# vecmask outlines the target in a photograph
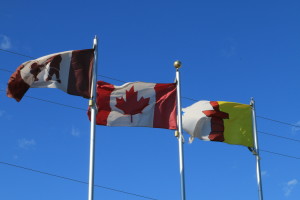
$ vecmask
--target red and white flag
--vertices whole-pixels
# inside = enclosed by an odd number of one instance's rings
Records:
[[[7,92],[7,96],[15,99],[19,102],[25,94],[29,88],[57,88],[69,94],[80,96],[86,98],[90,98],[90,93],[92,77],[92,71],[94,59],[94,49],[87,49],[85,50],[81,50],[67,51],[44,56],[35,60],[28,61],[20,65],[10,78],[8,83]]]
[[[134,82],[127,83],[121,86],[116,86],[102,81],[98,81],[97,86],[97,101],[98,113],[96,119],[97,125],[114,126],[148,127],[158,128],[173,129],[177,129],[176,102],[176,84],[172,83],[160,84],[156,83]]]

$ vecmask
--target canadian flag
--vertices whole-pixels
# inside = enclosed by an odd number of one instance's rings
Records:
[[[28,61],[20,65],[10,78],[8,83],[7,92],[7,96],[15,99],[19,102],[25,94],[29,88],[58,88],[69,94],[80,96],[87,98],[90,98],[90,91],[92,76],[92,71],[94,59],[94,49],[87,49],[85,50],[81,50],[67,51],[44,56],[35,60]]]
[[[102,81],[98,81],[97,86],[97,101],[98,113],[96,117],[96,121],[97,125],[114,126],[150,127],[156,128],[177,129],[176,108],[176,84],[172,83],[160,84],[156,83],[134,82],[127,83],[121,86],[116,86]]]

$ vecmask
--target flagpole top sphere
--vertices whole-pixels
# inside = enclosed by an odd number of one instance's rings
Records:
[[[178,60],[174,62],[174,66],[177,70],[178,69],[180,68],[182,64],[181,61]]]

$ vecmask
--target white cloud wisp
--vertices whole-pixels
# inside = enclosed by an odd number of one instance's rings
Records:
[[[285,184],[284,189],[283,187],[284,193],[284,194],[286,197],[290,196],[290,195],[294,188],[298,183],[298,180],[297,179],[293,179],[291,180],[286,183]]]
[[[24,149],[28,149],[35,146],[36,144],[35,140],[34,139],[28,140],[23,138],[23,139],[18,140],[18,144],[20,148]]]
[[[6,50],[7,50],[11,48],[11,42],[9,37],[5,35],[0,35],[0,48]]]

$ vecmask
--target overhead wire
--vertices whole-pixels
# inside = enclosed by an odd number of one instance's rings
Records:
[[[9,165],[10,166],[19,168],[47,175],[59,178],[76,182],[85,184],[89,184],[86,182],[66,177],[48,173],[37,170],[16,165],[0,161],[1,164]],[[27,98],[31,98],[37,100],[58,105],[75,109],[82,110],[86,111],[86,109],[63,104],[52,101],[34,97],[26,95]],[[156,200],[158,200],[153,198],[140,195],[134,193],[130,193],[125,191],[115,189],[103,186],[97,185],[93,186],[122,193],[137,196],[143,198]],[[300,126],[298,125],[293,124],[261,116],[257,116],[255,117],[259,118],[291,126],[295,127],[300,128]],[[260,151],[272,154],[295,159],[300,159],[299,157],[292,156],[284,154],[274,152],[266,150],[260,149]],[[257,131],[260,133],[280,138],[294,141],[299,142],[300,142],[300,140],[298,140],[291,138],[281,136],[273,134],[260,131]],[[17,55],[34,59],[34,57],[26,55],[11,51],[5,50],[0,48],[0,50]],[[107,76],[101,75],[97,76],[124,83],[126,83],[126,81],[121,80]],[[186,97],[182,97],[182,98],[196,102],[199,100],[197,100],[192,98]],[[0,68],[1,72],[2,71],[13,73],[14,72],[6,69]],[[5,90],[0,89],[0,91],[4,91],[5,93]]]
[[[272,154],[278,155],[281,156],[290,158],[297,159],[298,159],[299,161],[300,157],[297,157],[284,154],[274,152],[266,150],[260,149],[260,151],[265,152]]]
[[[25,97],[41,101],[48,103],[54,104],[70,108],[80,110],[85,111],[88,110],[83,108],[72,106],[65,104],[60,103],[48,100],[43,99],[30,96],[26,95],[23,97]],[[257,131],[260,133],[271,136],[280,138],[289,140],[293,141],[300,142],[300,140],[295,139],[287,137],[281,136],[274,134],[268,133],[261,131]],[[290,126],[293,124],[285,123],[283,123]],[[0,90],[2,92],[6,92],[5,90],[1,89]],[[299,126],[294,125],[297,127]]]
[[[24,97],[30,98],[41,101],[54,104],[70,108],[80,110],[86,111],[86,109],[77,107],[64,104],[55,102],[53,101],[51,101],[43,99],[30,96],[26,95]],[[300,142],[300,140],[295,139],[287,137],[281,136],[274,134],[264,132],[260,131],[257,132],[260,133],[272,136],[293,141]],[[284,154],[274,152],[273,154],[279,155],[283,156]],[[271,153],[273,152],[269,151],[265,150],[265,152]],[[287,123],[283,123],[290,126],[292,125],[288,123]],[[7,91],[0,89],[0,91],[5,92]],[[293,158],[293,156],[288,156],[287,154],[287,157]]]
[[[55,102],[48,100],[43,99],[30,96],[26,96],[26,97],[42,101],[46,102],[63,106],[80,110],[85,110],[87,109],[72,106]],[[272,121],[278,123],[284,124],[290,126],[297,127],[295,128],[300,128],[300,126],[298,125],[293,124],[269,118],[257,115],[256,117],[259,118],[266,120]],[[106,78],[112,80],[124,83],[126,83],[127,82],[119,79],[113,78],[109,76],[101,75],[97,75],[100,77]],[[18,55],[19,55],[30,58],[34,58],[34,57],[26,55],[11,51],[5,50],[0,48],[0,50]],[[267,133],[263,132],[261,132],[261,133],[272,136],[290,140],[297,141],[297,140],[290,138],[285,137]],[[186,97],[182,96],[182,98],[196,102],[198,101],[198,100],[188,97]],[[1,72],[2,71],[13,73],[13,71],[2,68],[0,68]],[[0,91],[4,91],[5,90],[1,90],[0,88]],[[258,132],[260,132],[259,130]]]
[[[0,160],[0,164],[8,165],[9,166],[26,170],[42,174],[58,178],[75,182],[84,184],[88,184],[88,182],[82,181],[75,179],[67,177],[54,174],[30,168],[25,167],[18,165],[13,164],[1,161]],[[135,196],[147,199],[155,200],[159,200],[158,199],[150,197],[146,197],[146,196],[128,192],[112,188],[104,186],[94,184],[96,185],[93,186],[100,188],[109,190],[117,192],[122,193],[129,195]]]
[[[276,120],[269,118],[261,116],[256,116],[256,117],[267,120],[272,121],[274,122],[283,124],[295,127],[300,128],[300,126],[298,125],[293,124],[285,122],[284,122],[277,120]]]
[[[86,111],[86,109],[68,105],[52,101],[34,97],[25,95],[27,98],[31,98],[37,100],[46,102],[54,104],[71,108],[75,109],[82,110]],[[298,128],[300,128],[300,125],[293,124],[277,120],[269,118],[262,116],[256,115],[257,118],[261,118],[262,119],[271,121]],[[280,136],[275,134],[265,133],[267,132],[257,131],[259,132],[263,134],[264,134],[280,138],[300,142],[300,140],[298,140],[291,138]],[[33,58],[34,60],[34,57],[23,54],[16,52],[5,50],[0,48],[0,50],[17,55],[19,55],[24,57]],[[106,78],[112,80],[124,83],[126,83],[126,81],[125,81],[108,76],[102,75],[97,75],[100,77]],[[182,98],[196,102],[199,101],[193,98],[187,97],[182,96]],[[13,73],[13,71],[2,68],[0,68],[1,72],[2,71]],[[4,91],[5,92],[4,90],[0,89],[0,91]]]
[[[272,121],[274,122],[283,124],[295,127],[300,128],[300,125],[297,125],[281,121],[265,117],[257,115],[255,116],[258,118],[260,118],[266,120]],[[121,80],[107,76],[102,75],[98,75],[99,77],[103,77],[109,79],[117,81],[124,83],[126,83],[126,81]],[[198,100],[191,98],[182,96],[182,98],[193,101],[197,102]],[[2,71],[13,73],[14,72],[3,68],[0,68],[1,72]],[[27,97],[36,99],[47,102],[47,100],[39,99],[35,97],[31,97],[27,96]],[[55,104],[59,104],[61,103],[57,103],[49,101],[51,103]],[[74,108],[82,110],[84,109],[74,107]],[[65,106],[69,107],[73,107],[72,106],[65,105]]]
[[[50,173],[22,166],[0,161],[0,164],[6,165],[8,166],[17,168],[30,171],[37,173],[54,177],[62,179],[79,183],[84,184],[88,184],[88,182],[83,181],[72,178],[67,177]],[[121,190],[108,187],[95,184],[94,183],[94,187],[96,187],[112,191],[121,193],[138,197],[146,199],[157,200],[159,200],[158,199],[151,197],[149,197],[142,195],[134,193],[128,192]],[[275,152],[262,149],[260,149],[261,152],[265,152],[267,153],[276,155],[289,158],[300,160],[300,157],[292,156]]]
[[[30,96],[26,96],[26,97],[42,101],[46,102],[63,106],[80,110],[85,110],[87,109],[72,106],[55,102],[48,100],[43,99]],[[283,124],[291,126],[298,128],[300,128],[300,126],[298,125],[293,124],[269,118],[257,115],[256,117],[259,118],[266,120],[272,121],[274,122]],[[34,57],[11,51],[5,50],[0,48],[0,50],[10,53],[26,57],[30,58],[34,58]],[[109,76],[101,75],[97,75],[100,77],[106,78],[112,80],[124,83],[126,83],[127,82],[119,79],[113,78]],[[261,133],[269,135],[276,137],[281,137],[279,138],[287,139],[295,141],[297,141],[297,140],[290,138],[285,137],[276,135],[274,134],[270,134],[262,132]],[[198,101],[198,100],[188,97],[186,97],[182,96],[182,98],[196,102]],[[0,68],[1,72],[2,71],[13,73],[13,71],[2,68]],[[0,89],[0,91],[4,91],[2,90]]]
[[[300,142],[300,140],[295,139],[287,137],[281,136],[274,134],[264,132],[260,131],[256,131],[263,134],[272,136],[277,137],[283,139],[294,141],[296,142]]]
[[[256,117],[259,118],[275,122],[288,125],[300,128],[300,126],[299,125],[295,125],[290,123],[284,122],[277,120],[276,120],[269,118],[257,115]],[[34,57],[23,54],[16,52],[7,50],[0,48],[0,50],[6,52],[25,57],[32,58],[34,59]],[[126,81],[121,80],[107,76],[101,75],[99,75],[97,76],[113,80],[124,83],[126,83]],[[197,102],[198,100],[191,98],[182,96],[182,98],[193,101]],[[0,70],[9,72],[13,72],[12,71],[5,69],[0,69]]]
[[[26,55],[19,53],[7,50],[0,48],[0,50],[6,52],[17,55],[25,57],[32,58],[34,59],[34,57]]]

